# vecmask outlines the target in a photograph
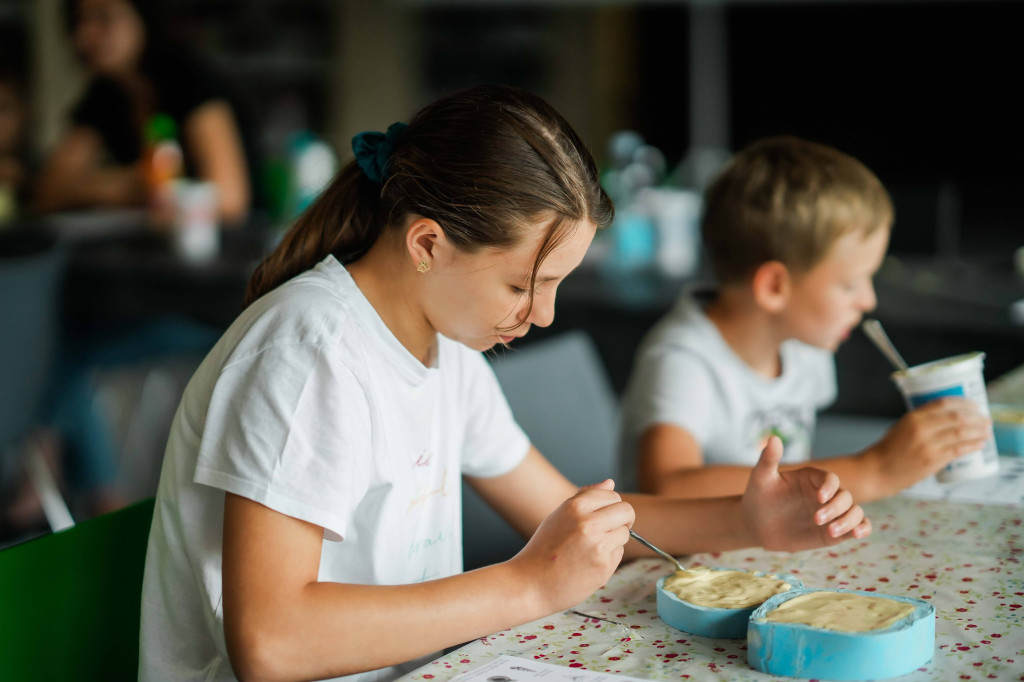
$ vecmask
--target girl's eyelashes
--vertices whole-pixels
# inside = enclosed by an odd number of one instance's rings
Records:
[[[523,296],[531,293],[531,290],[527,287],[523,287],[515,285],[510,285],[511,289],[518,295]],[[536,295],[540,292],[538,292],[539,286],[533,290],[533,294]]]

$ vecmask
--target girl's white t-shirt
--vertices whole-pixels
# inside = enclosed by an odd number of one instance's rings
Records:
[[[461,474],[487,478],[509,472],[523,460],[530,444],[514,419],[492,371],[481,354],[439,335],[436,366],[425,367],[399,343],[341,264],[331,257],[250,305],[220,339],[188,384],[172,424],[162,470],[148,546],[143,586],[140,643],[140,680],[234,680],[224,641],[221,574],[224,491],[247,497],[281,513],[324,527],[319,580],[361,584],[406,584],[449,576],[462,571]],[[408,669],[390,668],[345,678],[362,682],[392,679]],[[402,623],[396,622],[386,637],[402,637]]]

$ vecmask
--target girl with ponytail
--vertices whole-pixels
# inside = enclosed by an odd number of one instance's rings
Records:
[[[140,679],[393,679],[444,648],[568,608],[602,586],[623,558],[641,555],[642,547],[626,544],[636,508],[640,531],[677,554],[754,545],[793,550],[865,535],[870,527],[833,475],[811,469],[777,472],[781,447],[769,447],[744,497],[692,501],[617,494],[610,480],[577,490],[535,450],[514,419],[481,352],[553,322],[556,287],[580,262],[596,231],[610,223],[613,211],[588,150],[563,118],[542,99],[521,90],[490,85],[451,94],[383,133],[362,133],[353,140],[354,157],[253,274],[244,311],[205,359],[185,391],[169,437],[148,547],[143,591]],[[460,487],[461,475],[529,540],[518,555],[500,564],[462,574]]]

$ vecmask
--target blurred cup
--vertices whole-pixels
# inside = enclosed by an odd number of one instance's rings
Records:
[[[903,394],[909,410],[934,400],[949,396],[958,396],[973,401],[984,416],[990,414],[986,389],[982,371],[985,354],[981,352],[974,352],[925,363],[892,374],[893,379]],[[937,474],[939,482],[948,483],[988,476],[997,472],[999,467],[998,456],[992,432],[981,449],[966,454],[952,461]]]
[[[197,264],[206,263],[214,259],[220,251],[219,208],[217,189],[214,183],[182,179],[173,182],[174,205],[173,242],[175,250],[182,259],[188,262]]]
[[[698,192],[664,187],[657,187],[644,189],[636,200],[652,218],[656,229],[656,263],[661,272],[670,277],[683,277],[692,275],[698,271],[700,255],[700,222],[702,199]]]

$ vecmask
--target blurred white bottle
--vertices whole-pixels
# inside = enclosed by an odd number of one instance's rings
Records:
[[[203,264],[214,260],[220,251],[219,200],[216,185],[210,182],[196,181],[182,179],[173,182],[174,204],[173,241],[175,250],[182,259],[193,264]]]

